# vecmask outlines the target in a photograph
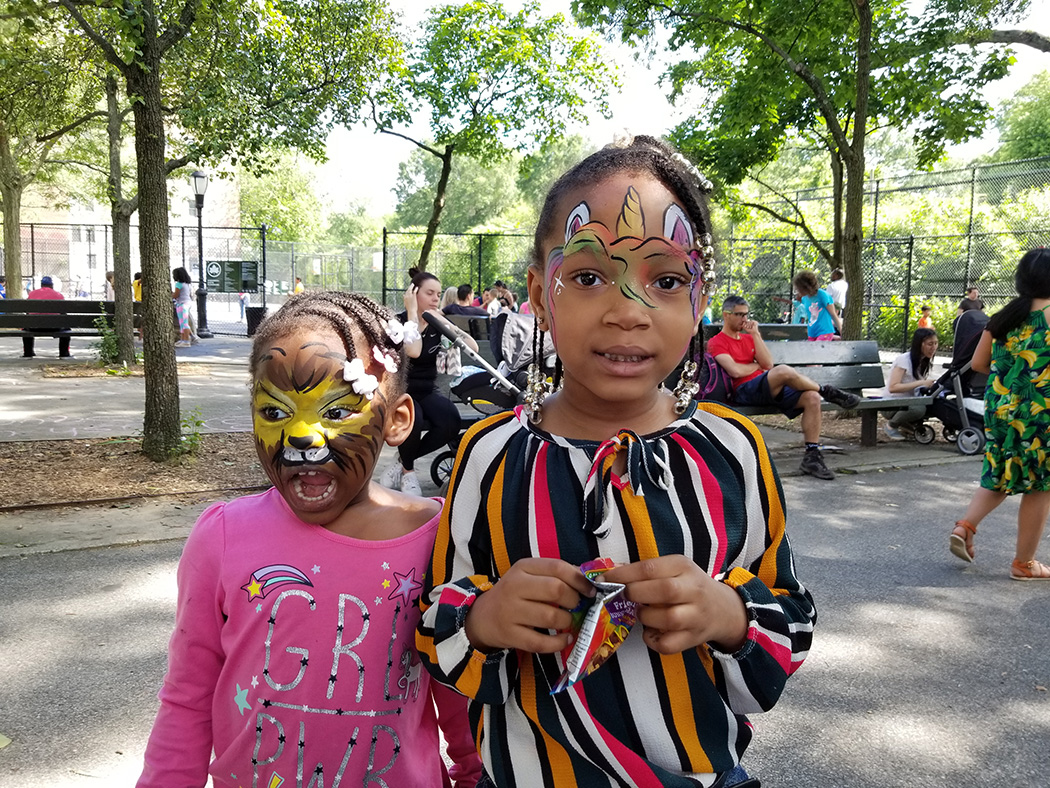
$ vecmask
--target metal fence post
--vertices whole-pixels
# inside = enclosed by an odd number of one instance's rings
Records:
[[[912,270],[914,247],[914,236],[909,236],[908,244],[907,271],[905,286],[904,313],[903,325],[902,344],[901,351],[905,351],[909,345],[908,341],[910,317],[911,286],[912,280]]]
[[[478,291],[480,292],[484,286],[482,283],[483,281],[483,244],[482,237],[480,234],[476,237],[478,245]]]
[[[262,306],[266,307],[267,283],[267,255],[266,234],[267,226],[263,223],[259,229],[261,240],[261,254],[262,276],[263,286],[262,291]]]
[[[387,278],[388,254],[388,231],[384,225],[382,237],[382,257],[383,261],[382,272],[382,303],[387,304],[387,291],[388,287]]]
[[[970,196],[969,215],[967,235],[966,272],[966,281],[963,288],[968,287],[971,283],[972,238],[974,219],[975,191],[977,166],[971,167]]]

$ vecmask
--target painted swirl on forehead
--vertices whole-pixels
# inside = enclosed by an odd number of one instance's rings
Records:
[[[633,186],[629,186],[617,217],[615,238],[603,222],[591,221],[588,203],[582,202],[571,211],[566,222],[566,238],[564,247],[555,247],[548,256],[545,279],[548,307],[554,323],[554,301],[565,290],[561,272],[565,258],[580,253],[590,254],[599,266],[607,259],[615,268],[608,272],[611,284],[617,286],[623,296],[651,309],[659,308],[648,293],[648,286],[653,276],[653,265],[650,260],[680,260],[686,277],[693,317],[697,319],[702,285],[699,252],[694,248],[695,234],[687,215],[680,205],[673,202],[664,210],[662,235],[646,236],[646,216],[639,193]]]

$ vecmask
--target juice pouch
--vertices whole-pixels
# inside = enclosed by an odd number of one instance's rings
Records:
[[[615,563],[609,558],[599,558],[582,564],[581,570],[594,586],[597,592],[595,597],[581,600],[580,604],[571,611],[573,643],[561,651],[566,668],[550,694],[562,691],[600,667],[628,636],[631,626],[635,623],[637,605],[624,598],[625,585],[603,582],[599,579],[604,572],[614,567]]]

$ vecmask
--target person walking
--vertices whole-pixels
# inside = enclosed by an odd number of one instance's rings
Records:
[[[1050,410],[1044,406],[1050,390],[1050,249],[1040,248],[1024,254],[1015,273],[1015,287],[1019,296],[990,318],[972,359],[974,370],[992,374],[985,392],[985,434],[988,439],[979,489],[973,496],[962,519],[957,521],[950,536],[950,553],[970,564],[975,558],[973,539],[979,523],[1010,495],[1021,494],[1015,555],[1009,575],[1014,580],[1050,580],[1050,567],[1034,559],[1050,508],[1050,466],[1047,461],[1047,445],[1050,440]]]

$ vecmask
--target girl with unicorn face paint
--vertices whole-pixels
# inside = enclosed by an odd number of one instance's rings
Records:
[[[441,501],[410,496],[373,483],[372,474],[384,443],[397,446],[411,432],[414,411],[405,389],[405,327],[380,305],[354,294],[321,292],[293,296],[255,335],[251,360],[253,423],[258,457],[274,486],[266,492],[212,505],[199,517],[180,561],[176,628],[169,647],[169,664],[139,786],[205,785],[210,777],[215,786],[384,782],[398,786],[474,785],[481,773],[461,696],[429,680],[412,642],[419,615],[416,604],[438,525]],[[454,764],[449,773],[441,757],[435,701]]]
[[[471,698],[471,719],[490,785],[554,786],[604,784],[699,786],[754,785],[738,763],[753,734],[746,715],[770,708],[808,652],[815,616],[812,598],[795,576],[779,482],[761,435],[752,423],[722,405],[694,402],[698,327],[713,284],[714,254],[705,194],[711,186],[688,161],[662,141],[640,136],[626,145],[605,148],[571,169],[553,186],[541,214],[527,283],[538,336],[550,331],[558,356],[553,385],[532,373],[526,405],[479,423],[462,440],[424,592],[417,645],[431,674]],[[567,667],[574,611],[595,593],[580,566],[604,558],[601,582],[624,586],[625,599],[637,605],[637,619],[623,641],[598,668],[564,690],[558,680]],[[685,357],[688,362],[674,393],[661,385]]]

